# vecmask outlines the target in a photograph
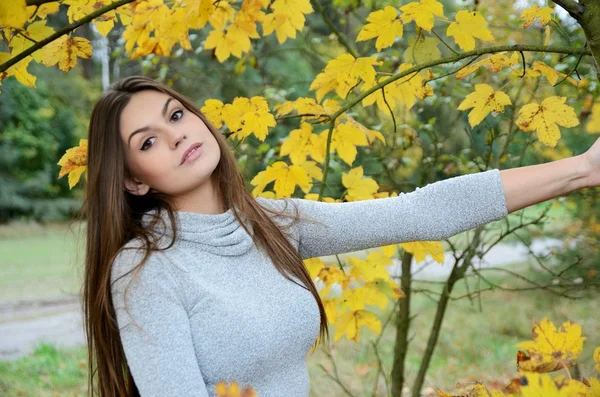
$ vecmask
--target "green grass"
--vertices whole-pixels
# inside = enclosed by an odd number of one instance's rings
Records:
[[[57,348],[48,344],[40,343],[31,355],[17,360],[0,362],[0,395],[18,397],[67,396],[86,396],[87,386],[87,353],[85,348]]]
[[[0,252],[2,252],[2,266],[0,266],[0,303],[11,301],[47,299],[58,299],[73,296],[79,292],[82,278],[81,266],[77,264],[76,247],[77,225],[73,225],[72,230],[68,228],[68,224],[55,224],[43,226],[32,224],[15,223],[0,227]],[[79,252],[81,262],[83,259],[83,251]]]

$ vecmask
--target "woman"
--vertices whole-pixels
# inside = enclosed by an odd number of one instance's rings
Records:
[[[102,95],[93,109],[89,131],[88,178],[84,210],[87,220],[87,238],[84,295],[84,310],[90,359],[90,389],[96,386],[101,396],[215,396],[215,385],[222,380],[252,387],[261,397],[308,396],[310,386],[305,357],[317,340],[328,340],[327,321],[323,305],[302,259],[410,241],[440,240],[500,218],[519,209],[581,188],[600,184],[600,141],[582,155],[545,164],[500,171],[496,169],[447,179],[392,198],[340,203],[327,203],[301,199],[255,199],[248,191],[226,140],[189,99],[164,85],[144,77],[132,76],[115,83]]]

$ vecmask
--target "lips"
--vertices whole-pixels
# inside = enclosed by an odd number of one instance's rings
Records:
[[[185,151],[181,159],[180,165],[183,164],[187,156],[195,149],[201,146],[203,144],[201,143],[194,143]]]

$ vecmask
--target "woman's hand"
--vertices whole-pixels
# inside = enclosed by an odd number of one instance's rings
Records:
[[[586,187],[596,187],[600,186],[600,138],[598,138],[592,146],[584,153],[581,156],[586,177]]]

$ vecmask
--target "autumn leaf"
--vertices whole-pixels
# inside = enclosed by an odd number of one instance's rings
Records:
[[[378,335],[381,333],[382,324],[375,314],[369,311],[363,310],[349,310],[338,317],[335,326],[336,331],[334,341],[337,342],[344,336],[349,340],[359,341],[362,327],[366,327],[370,329]]]
[[[594,133],[600,133],[600,103],[593,105],[591,113],[591,116],[586,126],[586,132],[591,134]]]
[[[341,297],[341,303],[342,307],[347,308],[354,311],[359,310],[365,310],[365,306],[376,306],[383,310],[388,305],[389,301],[388,297],[379,290],[376,285],[368,283],[362,286],[350,289],[350,288],[343,290]]]
[[[0,72],[0,86],[3,79],[8,77],[13,76],[22,84],[29,87],[36,87],[35,83],[37,78],[36,76],[30,74],[27,70],[27,68],[32,60],[32,56],[27,56],[9,68],[4,72]],[[5,62],[12,58],[15,54],[10,54],[6,52],[0,52],[0,64]]]
[[[341,98],[345,99],[348,93],[359,81],[359,79],[369,84],[374,84],[376,77],[376,73],[373,65],[382,65],[383,61],[377,61],[375,56],[369,57],[354,58],[351,54],[345,53],[328,62],[324,70],[316,76],[309,88],[311,90],[316,90],[317,101],[321,101],[322,97],[328,92],[334,90]]]
[[[600,347],[597,347],[594,352],[593,354],[593,358],[596,364],[596,371],[600,373]]]
[[[363,170],[362,166],[351,169],[351,170],[347,173],[342,173],[342,184],[347,188],[346,197],[347,201],[355,201],[373,199],[373,194],[380,188],[376,181],[371,178],[363,178]]]
[[[475,11],[471,12],[466,10],[462,10],[456,13],[456,22],[452,22],[448,27],[446,34],[454,38],[456,42],[462,50],[469,51],[475,49],[475,37],[485,41],[494,41],[494,38],[487,27],[487,22],[479,12]]]
[[[268,183],[275,181],[274,188],[277,198],[290,197],[298,185],[306,194],[312,187],[312,182],[310,177],[302,166],[296,165],[289,165],[282,161],[276,161],[272,166],[267,166],[266,170],[260,172],[249,182],[256,187],[252,192],[253,196],[257,197]]]
[[[78,58],[82,58],[89,59],[92,54],[92,47],[90,42],[88,39],[81,37],[72,37],[68,35],[64,35],[50,43],[44,48],[44,57],[41,61],[41,63],[47,66],[51,66],[57,64],[59,68],[65,72],[69,71],[76,66]]]
[[[312,128],[310,124],[302,121],[300,128],[291,131],[281,146],[280,153],[281,156],[287,155],[290,157],[292,164],[298,164],[304,161],[310,152],[312,148],[311,138],[312,134]]]
[[[390,113],[388,106],[393,110],[401,104],[405,105],[408,109],[412,108],[416,102],[416,98],[423,99],[433,95],[433,88],[427,84],[423,84],[423,78],[418,72],[414,72],[396,80],[393,82],[384,86],[385,98],[383,97],[382,90],[378,90],[363,99],[362,106],[368,106],[372,104],[376,101],[379,109],[389,115]],[[407,64],[401,64],[398,69],[400,73],[414,66],[409,63]],[[369,84],[365,83],[362,88],[363,92],[369,89],[375,84]]]
[[[367,282],[373,281],[379,278],[387,280],[390,279],[389,271],[385,268],[393,265],[391,258],[378,251],[373,251],[368,254],[367,258],[363,260],[355,257],[352,257],[348,260],[355,266],[358,273],[363,280]]]
[[[263,32],[264,36],[270,35],[275,30],[279,44],[283,44],[288,38],[296,38],[296,31],[300,31],[304,28],[305,20],[305,15],[314,12],[309,0],[276,0],[269,6],[274,12],[266,15],[263,22]]]
[[[399,8],[404,13],[400,16],[404,23],[408,23],[415,20],[416,25],[425,30],[430,32],[434,25],[434,16],[438,16],[446,19],[443,13],[443,5],[436,0],[421,0],[418,2],[411,2]]]
[[[468,116],[469,124],[473,127],[477,125],[491,112],[500,113],[504,113],[504,107],[512,104],[509,96],[501,91],[496,91],[490,86],[486,84],[475,84],[475,92],[469,94],[463,102],[458,106],[458,110],[465,110],[471,108],[473,108]]]
[[[402,37],[403,33],[403,26],[401,22],[398,18],[397,10],[393,7],[388,5],[382,10],[371,12],[367,18],[368,23],[361,29],[357,37],[356,42],[368,40],[376,37],[377,39],[375,44],[377,51],[381,51],[382,48],[386,48],[390,46],[394,43],[396,37]]]
[[[444,249],[442,243],[438,241],[420,241],[416,242],[401,243],[401,246],[405,251],[413,254],[416,262],[419,263],[425,260],[427,255],[431,256],[433,260],[441,264],[444,264],[445,257],[444,256]]]
[[[540,23],[543,26],[547,24],[551,19],[551,14],[554,13],[554,9],[551,7],[541,7],[537,5],[533,5],[533,6],[526,9],[522,12],[519,18],[521,20],[525,20],[522,27],[526,28],[530,27],[535,21],[538,18]]]
[[[10,1],[0,1],[0,28],[11,27],[11,28],[22,29],[29,18],[29,14],[27,10],[26,1],[24,0],[12,0]]]
[[[357,154],[356,146],[368,146],[368,141],[363,131],[355,125],[350,123],[341,123],[336,126],[333,131],[332,143],[331,145],[336,151],[340,158],[350,166],[352,166]]]
[[[581,326],[572,322],[568,321],[564,323],[557,329],[553,323],[545,317],[540,323],[535,324],[532,331],[533,341],[522,342],[516,346],[525,349],[531,357],[531,363],[527,365],[532,368],[547,365],[551,366],[552,364],[557,362],[562,363],[566,366],[572,365],[579,356],[583,347],[583,342],[585,338],[581,336]]]
[[[236,97],[232,103],[221,106],[219,102],[212,102],[206,105],[205,109],[218,121],[222,120],[226,123],[229,130],[233,132],[232,136],[242,142],[253,133],[261,142],[265,140],[268,133],[268,127],[276,127],[276,122],[274,117],[269,110],[268,104],[264,97],[256,96],[250,98]]]
[[[558,126],[571,127],[578,125],[579,121],[573,108],[565,104],[567,97],[552,96],[543,100],[541,104],[534,103],[523,106],[518,113],[518,118],[515,123],[524,131],[536,131],[539,139],[545,144],[551,147],[555,147],[561,135]]]
[[[251,386],[246,386],[242,389],[239,384],[235,380],[228,384],[228,383],[224,381],[220,381],[215,386],[215,392],[218,397],[258,397],[257,393]]]
[[[403,58],[404,62],[409,63],[419,64],[431,61],[440,58],[441,52],[438,47],[439,41],[437,38],[432,37],[428,37],[421,35],[421,36],[410,38],[407,43],[408,45],[406,49],[403,53]]]
[[[200,110],[216,128],[220,128],[223,126],[223,122],[224,104],[220,100],[214,99],[206,99],[204,106]]]
[[[511,67],[519,63],[518,53],[514,52],[509,58],[505,52],[500,52],[477,62],[468,65],[458,71],[455,75],[457,79],[461,80],[476,71],[481,67],[485,67],[492,72],[496,73],[504,68]]]
[[[575,365],[575,361],[564,363],[561,361],[547,361],[534,360],[524,352],[520,351],[517,351],[517,369],[520,371],[527,371],[531,372],[544,373],[556,371],[570,366]]]
[[[88,144],[88,139],[80,139],[79,146],[67,149],[57,164],[61,166],[61,169],[59,173],[58,179],[62,178],[64,175],[68,174],[68,178],[69,188],[72,189],[78,182],[84,170],[87,178],[87,166]]]

